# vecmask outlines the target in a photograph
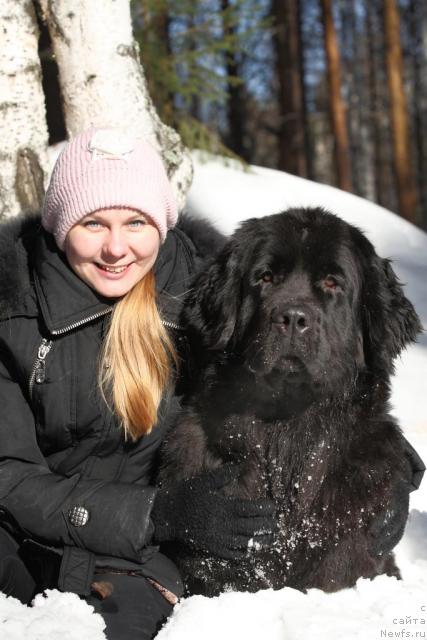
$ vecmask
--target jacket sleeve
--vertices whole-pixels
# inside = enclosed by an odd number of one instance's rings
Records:
[[[72,545],[103,555],[111,555],[136,561],[140,560],[143,547],[150,542],[153,526],[150,520],[150,514],[156,491],[155,487],[143,487],[133,484],[117,483],[81,478],[79,474],[66,477],[51,472],[37,444],[33,414],[20,386],[14,379],[2,357],[0,364],[0,506],[16,521],[25,534],[57,546]],[[87,523],[82,526],[76,526],[71,523],[69,513],[75,507],[83,507],[89,515]]]

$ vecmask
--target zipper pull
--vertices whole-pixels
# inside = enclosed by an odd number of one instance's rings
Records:
[[[43,384],[45,380],[46,374],[45,376],[46,372],[45,364],[44,360],[40,360],[42,361],[37,362],[35,374],[35,382],[38,384]]]
[[[46,369],[45,360],[50,350],[52,345],[52,341],[48,341],[44,338],[39,348],[38,353],[35,372],[35,382],[38,384],[42,384],[45,382],[46,374]]]

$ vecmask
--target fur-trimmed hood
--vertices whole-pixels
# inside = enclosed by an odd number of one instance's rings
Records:
[[[42,229],[40,215],[22,215],[0,224],[0,320],[6,318],[15,313],[37,313],[34,290],[31,283],[30,268],[30,263],[33,253],[35,241]]]

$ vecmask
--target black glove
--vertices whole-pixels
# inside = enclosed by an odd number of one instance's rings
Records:
[[[418,489],[421,483],[426,468],[424,463],[416,451],[408,441],[403,437],[403,442],[405,450],[405,454],[409,462],[411,468],[410,475],[410,491]]]
[[[406,466],[405,477],[398,480],[393,488],[390,501],[386,509],[375,517],[368,531],[371,541],[369,548],[370,553],[375,556],[389,553],[397,544],[403,535],[408,516],[409,506],[409,493],[414,490],[419,488],[425,471],[425,466],[422,460],[410,443],[402,436]]]
[[[255,543],[262,544],[269,538],[276,527],[274,516],[274,504],[268,500],[250,500],[227,496],[219,491],[222,487],[238,476],[238,469],[235,465],[229,464],[216,470],[180,482],[174,487],[160,489],[157,493],[151,515],[155,528],[153,540],[157,543],[169,541],[176,541],[190,548],[228,559],[237,559],[243,557],[247,551],[249,542],[252,537]]]
[[[409,494],[411,490],[410,482],[405,479],[400,479],[393,488],[390,501],[385,510],[375,516],[369,528],[368,533],[370,540],[368,550],[374,556],[384,555],[392,551],[403,535],[408,516],[409,504]]]

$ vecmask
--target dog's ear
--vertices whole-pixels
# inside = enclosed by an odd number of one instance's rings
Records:
[[[379,371],[388,375],[393,372],[393,361],[410,342],[415,341],[417,336],[422,330],[421,322],[412,304],[403,293],[403,288],[392,268],[389,260],[380,258],[372,251],[370,266],[365,270],[362,297],[362,309],[363,337],[365,349],[365,358],[369,369]]]
[[[190,339],[212,350],[221,350],[226,348],[230,341],[235,329],[241,296],[242,277],[241,266],[238,253],[233,241],[229,241],[224,248],[211,264],[196,278],[193,288],[186,301],[183,316],[184,325]]]

